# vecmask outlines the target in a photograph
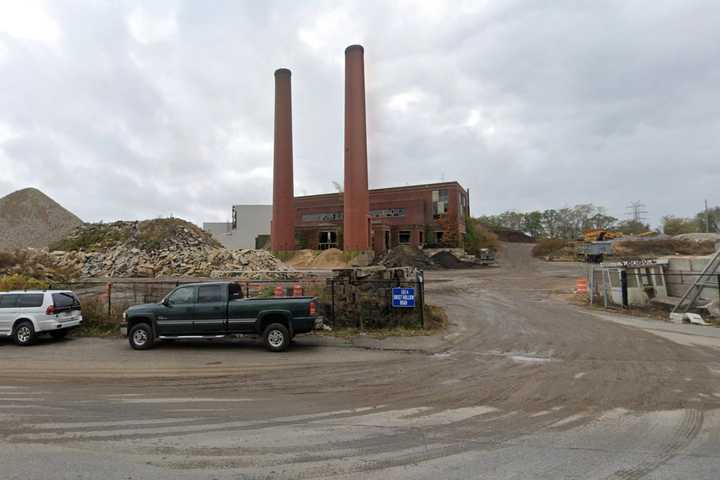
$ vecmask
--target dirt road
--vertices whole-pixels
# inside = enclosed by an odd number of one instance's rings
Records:
[[[120,340],[74,339],[22,349],[5,342],[0,347],[3,366],[0,376],[0,458],[4,478],[118,478],[196,478],[528,479],[635,479],[720,478],[720,339],[713,333],[652,331],[653,324],[622,324],[565,303],[555,294],[570,290],[583,266],[539,263],[529,256],[529,246],[509,244],[497,269],[434,272],[428,275],[428,300],[447,307],[453,325],[443,338],[383,342],[375,345],[387,350],[369,350],[310,337],[298,338],[297,347],[284,354],[269,354],[249,340],[216,344],[171,344],[146,352],[133,352]],[[702,337],[702,341],[675,341],[674,335]]]

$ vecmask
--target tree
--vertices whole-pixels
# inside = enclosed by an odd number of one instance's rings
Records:
[[[696,223],[698,226],[698,231],[702,232],[706,232],[706,217],[709,228],[709,232],[720,232],[720,206],[716,206],[707,210],[707,216],[704,210],[696,214],[695,219]]]
[[[559,233],[561,221],[561,217],[558,211],[553,209],[549,209],[542,212],[541,219],[543,226],[544,233],[544,237],[551,238],[557,238]]]
[[[664,234],[671,235],[677,235],[687,233],[695,233],[700,231],[699,223],[696,219],[676,217],[669,215],[662,218],[662,229]]]
[[[521,230],[535,238],[540,238],[544,236],[544,229],[542,221],[543,217],[541,211],[533,211],[525,214],[523,219],[522,226]]]
[[[618,224],[617,229],[625,234],[634,235],[640,234],[646,232],[650,230],[649,224],[645,224],[639,221],[633,220],[627,220]]]

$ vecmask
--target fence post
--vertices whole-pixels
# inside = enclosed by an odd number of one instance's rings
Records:
[[[108,307],[108,318],[110,318],[112,314],[111,312],[112,304],[111,295],[112,297],[112,284],[110,281],[107,285],[107,290],[108,304],[107,309]]]
[[[622,269],[620,273],[621,280],[622,304],[623,308],[628,308],[629,304],[628,293],[628,286],[627,271]]]
[[[331,310],[332,326],[335,327],[336,320],[335,315],[335,279],[331,278]]]
[[[717,274],[718,293],[718,301],[720,305],[720,274]]]
[[[421,330],[425,328],[424,315],[424,274],[422,271],[418,271],[416,275],[416,280],[419,297],[420,319]]]

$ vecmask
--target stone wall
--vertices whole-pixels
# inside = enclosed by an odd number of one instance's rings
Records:
[[[368,267],[366,268],[336,270],[337,276],[327,280],[326,294],[323,298],[329,322],[335,327],[351,327],[365,329],[380,329],[398,327],[417,327],[421,326],[420,309],[419,286],[416,281],[416,270],[407,267],[401,268]],[[392,287],[416,287],[416,308],[392,308]]]

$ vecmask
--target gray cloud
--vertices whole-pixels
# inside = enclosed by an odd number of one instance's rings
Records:
[[[628,202],[644,200],[654,221],[664,214],[689,215],[701,208],[703,198],[720,205],[716,187],[720,178],[720,63],[720,6],[715,2],[452,2],[313,2],[219,2],[162,1],[113,4],[54,2],[25,15],[0,9],[0,17],[21,19],[0,24],[0,193],[36,185],[88,221],[175,214],[195,221],[227,219],[231,203],[268,203],[271,199],[273,72],[278,67],[292,68],[296,195],[333,191],[332,181],[342,181],[343,49],[354,42],[365,45],[371,187],[377,187],[457,179],[470,190],[474,215],[512,209],[540,209],[591,202],[608,207],[610,213],[621,217]]]

